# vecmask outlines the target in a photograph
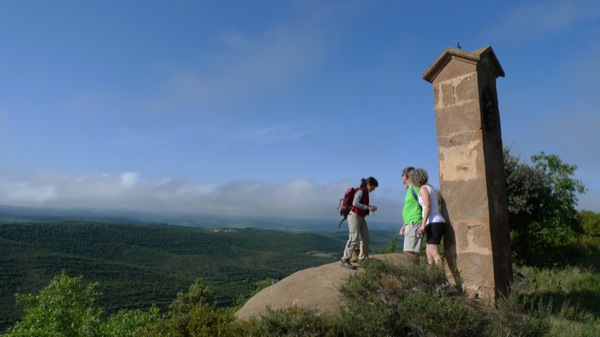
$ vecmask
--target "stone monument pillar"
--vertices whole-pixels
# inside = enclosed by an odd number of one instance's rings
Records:
[[[508,213],[508,202],[503,162],[503,151],[496,85],[496,79],[505,74],[491,47],[486,47],[473,52],[447,48],[423,74],[423,78],[433,85],[439,165],[440,190],[443,212],[448,223],[444,244],[447,271],[451,281],[462,287],[470,297],[479,298],[492,306],[498,294],[506,291],[512,279],[512,273]]]

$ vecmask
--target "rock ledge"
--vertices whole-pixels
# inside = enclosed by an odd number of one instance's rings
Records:
[[[327,264],[299,271],[262,290],[245,303],[243,307],[235,314],[238,319],[247,320],[253,317],[259,317],[266,313],[268,308],[278,310],[296,306],[301,308],[319,313],[336,313],[340,302],[339,287],[353,274],[362,272],[362,268],[358,267],[354,270],[341,267],[340,261]],[[384,260],[394,264],[407,263],[408,259],[404,254],[396,253],[392,254],[372,255],[370,258]]]

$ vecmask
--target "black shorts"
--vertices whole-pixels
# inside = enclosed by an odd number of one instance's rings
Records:
[[[425,228],[426,238],[426,243],[429,244],[434,244],[438,245],[440,244],[445,232],[446,226],[447,225],[443,222],[434,222],[427,224]]]

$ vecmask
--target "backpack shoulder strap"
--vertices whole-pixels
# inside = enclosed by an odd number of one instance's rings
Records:
[[[419,204],[418,199],[418,198],[417,194],[414,189],[414,185],[411,185],[410,190],[411,190],[411,194],[412,194],[416,202],[418,207],[420,208],[418,209],[422,209],[422,206]]]
[[[414,189],[414,185],[411,185],[410,189],[411,191],[411,193],[417,202],[418,202],[418,198],[417,194]]]

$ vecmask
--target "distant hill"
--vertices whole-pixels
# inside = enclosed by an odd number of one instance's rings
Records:
[[[0,223],[33,222],[57,222],[71,220],[97,222],[160,225],[171,225],[191,227],[198,227],[207,229],[230,228],[257,228],[293,232],[335,233],[339,231],[345,231],[347,227],[347,222],[338,227],[340,217],[336,209],[332,208],[332,218],[284,218],[266,217],[183,213],[135,211],[86,209],[64,209],[36,207],[23,207],[0,205]],[[400,224],[393,224],[379,221],[375,218],[369,218],[369,225],[372,230],[389,231],[399,231]]]
[[[317,233],[280,231],[251,228],[235,228],[235,221],[232,227],[210,228],[198,228],[157,224],[125,224],[76,220],[47,222],[40,218],[38,222],[25,222],[15,217],[13,222],[7,222],[6,212],[0,211],[3,220],[0,224],[0,332],[10,325],[21,313],[15,303],[14,293],[35,293],[48,284],[52,277],[63,271],[72,276],[83,275],[86,282],[100,282],[98,288],[103,294],[98,303],[111,312],[121,309],[147,308],[154,303],[165,311],[178,292],[186,290],[199,277],[214,291],[220,306],[231,306],[239,296],[246,296],[256,287],[255,283],[266,278],[281,279],[299,270],[332,262],[339,258],[347,237],[346,227],[342,227],[339,232],[326,235]],[[372,231],[374,249],[381,249],[388,245],[394,233]],[[284,224],[272,223],[273,227],[285,228]]]

